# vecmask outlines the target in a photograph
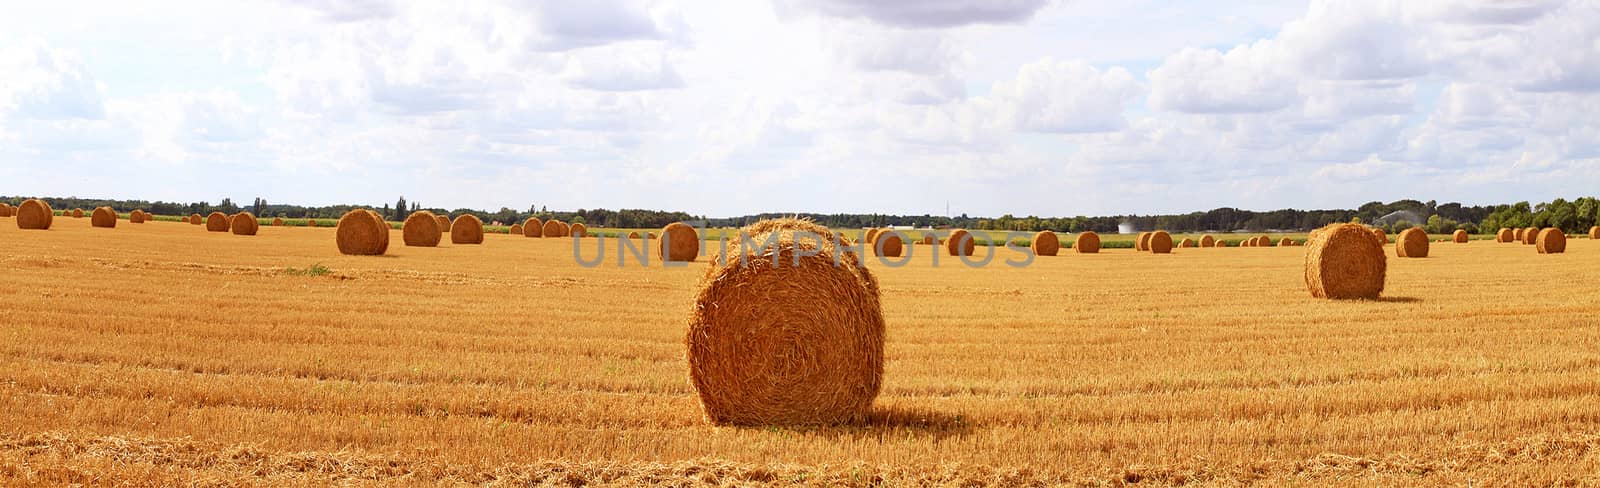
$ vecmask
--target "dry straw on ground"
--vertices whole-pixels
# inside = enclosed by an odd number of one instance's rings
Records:
[[[1150,252],[1157,254],[1164,254],[1169,253],[1173,250],[1174,243],[1170,234],[1165,231],[1158,231],[1152,232],[1148,240],[1148,248]]]
[[[1402,231],[1397,237],[1395,241],[1395,249],[1399,257],[1420,258],[1424,258],[1428,256],[1430,244],[1426,232],[1419,228],[1412,227]]]
[[[457,217],[452,223],[450,232],[452,244],[481,244],[484,240],[484,229],[482,221],[474,215],[470,214],[464,214]]]
[[[1469,242],[1469,237],[1468,233],[1464,230],[1459,229],[1452,232],[1452,238],[1455,243],[1465,243]]]
[[[582,238],[587,236],[587,227],[582,223],[572,223],[569,229],[569,235],[572,237]]]
[[[557,238],[567,236],[566,230],[566,226],[562,221],[555,219],[551,219],[544,222],[541,232],[541,236],[548,238]]]
[[[680,222],[675,222],[664,227],[661,232],[662,237],[658,245],[658,256],[661,261],[691,262],[698,258],[701,243],[696,228]]]
[[[522,230],[523,237],[535,238],[542,237],[543,233],[544,223],[537,218],[529,218],[523,223]]]
[[[1537,239],[1541,229],[1536,227],[1528,227],[1524,229],[1522,242],[1526,245],[1533,245],[1537,243]]]
[[[1384,250],[1384,242],[1378,239],[1376,234],[1357,224],[1333,224],[1324,228],[1306,245],[1304,267],[1306,286],[1313,297],[1337,299],[1377,299],[1384,288],[1387,264]]]
[[[232,217],[230,223],[230,229],[234,235],[252,236],[256,235],[259,229],[259,221],[251,212],[240,212]]]
[[[1058,236],[1052,231],[1047,230],[1036,233],[1033,237],[1030,244],[1030,248],[1035,255],[1042,256],[1054,256],[1058,255],[1060,248],[1060,242]]]
[[[1085,253],[1087,254],[1098,253],[1101,248],[1101,240],[1097,233],[1090,231],[1085,231],[1077,236],[1074,242],[1073,248],[1076,253]]]
[[[1550,254],[1563,253],[1566,247],[1567,237],[1561,229],[1555,228],[1545,228],[1539,232],[1537,238],[1536,249],[1539,254]]]
[[[45,202],[35,199],[29,199],[22,202],[16,209],[16,221],[19,229],[32,230],[48,230],[53,222],[53,211]]]
[[[227,232],[229,229],[229,220],[228,216],[220,212],[211,212],[205,219],[206,230],[210,232]]]
[[[872,251],[875,255],[885,257],[901,257],[905,243],[898,233],[888,230],[876,233],[875,238],[872,242]]]
[[[1135,247],[1136,251],[1149,251],[1149,240],[1153,232],[1141,232],[1136,236]]]
[[[99,228],[115,228],[118,219],[115,210],[109,207],[102,206],[94,209],[91,216],[91,226]]]
[[[733,246],[727,258],[714,263],[698,287],[685,343],[691,380],[710,420],[719,424],[763,425],[786,424],[833,424],[865,420],[883,382],[885,328],[877,283],[871,272],[832,243],[794,237],[794,231],[828,236],[829,230],[812,222],[795,219],[764,220],[744,229],[758,247]],[[760,248],[771,232],[779,233],[776,248]],[[779,257],[777,265],[765,255],[771,251]]]
[[[404,245],[414,247],[436,247],[442,239],[442,233],[439,228],[439,216],[425,210],[420,210],[410,214],[402,224],[402,236]]]
[[[1216,240],[1212,235],[1206,234],[1208,235],[1203,235],[1199,242],[1199,247],[1205,248],[1214,247]]]
[[[946,239],[944,245],[946,253],[951,256],[972,256],[976,247],[976,239],[971,233],[964,229],[956,229]]]
[[[1496,234],[1496,242],[1501,243],[1508,243],[1514,241],[1514,231],[1508,228],[1501,228]]]
[[[339,219],[336,232],[336,244],[341,254],[354,255],[381,255],[385,253],[389,244],[390,226],[375,212],[364,209],[353,209]]]

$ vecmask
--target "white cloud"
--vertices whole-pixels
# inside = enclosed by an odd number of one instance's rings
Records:
[[[17,45],[0,49],[0,117],[47,120],[86,119],[99,119],[104,117],[105,111],[102,91],[81,61],[65,51],[49,48],[36,39]]]
[[[925,28],[940,28],[976,24],[996,24],[1025,22],[1036,12],[1047,4],[1048,0],[936,0],[914,1],[838,0],[780,0],[780,5],[788,8],[810,10],[831,17],[867,19],[880,24],[904,27]]]
[[[1126,105],[1144,91],[1128,71],[1119,67],[1101,70],[1080,62],[1045,59],[1021,67],[1015,80],[996,84],[992,94],[1002,105],[1003,116],[1021,130],[1041,132],[1100,132],[1120,129],[1127,124],[1123,114]]]

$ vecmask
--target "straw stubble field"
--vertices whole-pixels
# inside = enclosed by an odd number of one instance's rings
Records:
[[[946,256],[933,268],[928,246],[913,245],[913,265],[896,269],[875,263],[888,330],[884,389],[867,424],[821,428],[718,428],[706,422],[685,371],[683,328],[703,262],[683,268],[617,268],[612,249],[603,268],[574,265],[570,240],[488,234],[483,245],[401,246],[397,230],[386,257],[340,256],[331,228],[272,228],[249,238],[166,221],[104,230],[71,220],[48,231],[22,231],[0,218],[0,311],[0,480],[5,484],[226,482],[269,485],[304,482],[467,483],[907,483],[1230,484],[1238,481],[1493,484],[1600,483],[1600,272],[1600,243],[1576,239],[1564,254],[1539,255],[1528,245],[1486,242],[1435,244],[1427,259],[1390,259],[1384,301],[1313,300],[1302,282],[1302,248],[1179,249],[1162,256],[1122,249],[1039,258],[1025,270],[998,263],[972,270]],[[304,273],[315,263],[332,271]]]

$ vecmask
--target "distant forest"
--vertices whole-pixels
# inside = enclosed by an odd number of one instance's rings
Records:
[[[799,215],[837,229],[882,226],[944,227],[994,230],[1080,232],[1088,230],[1104,233],[1117,232],[1119,223],[1128,222],[1140,230],[1161,229],[1178,232],[1223,231],[1305,231],[1335,222],[1357,222],[1382,227],[1392,232],[1419,225],[1431,233],[1448,233],[1460,228],[1474,234],[1491,233],[1502,227],[1558,227],[1569,233],[1583,233],[1600,221],[1600,199],[1589,197],[1534,204],[1527,202],[1488,206],[1465,206],[1458,203],[1439,204],[1434,201],[1401,200],[1389,203],[1369,202],[1355,209],[1313,210],[1284,209],[1258,212],[1227,207],[1176,215],[1150,215],[1047,217],[1006,215],[994,217],[864,214],[762,214],[728,218],[708,218],[681,212],[642,209],[553,211],[541,206],[531,206],[525,211],[502,208],[496,211],[426,207],[402,197],[384,206],[340,205],[313,207],[270,203],[258,197],[250,205],[238,205],[226,197],[216,204],[205,202],[180,203],[155,201],[0,196],[0,201],[15,205],[27,198],[40,198],[56,209],[111,207],[121,212],[142,209],[160,215],[184,215],[196,213],[249,211],[258,216],[269,217],[334,219],[354,208],[371,208],[398,222],[412,211],[423,210],[454,216],[473,214],[487,222],[514,223],[534,216],[544,221],[551,218],[598,227],[625,228],[659,228],[673,222],[703,220],[710,227],[738,227],[764,218]],[[1417,222],[1393,216],[1398,212],[1408,212]]]

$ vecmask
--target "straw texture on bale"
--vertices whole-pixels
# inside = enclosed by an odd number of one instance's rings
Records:
[[[200,215],[198,213],[194,213],[189,216],[186,221],[192,225],[199,225],[204,222],[204,218]]]
[[[1256,241],[1253,237],[1251,238],[1242,239],[1239,244],[1239,247],[1252,247]]]
[[[1151,253],[1160,254],[1170,253],[1174,247],[1175,243],[1170,234],[1165,231],[1158,230],[1151,233],[1147,242],[1148,249]]]
[[[317,227],[318,223],[317,219],[312,218],[308,218],[306,222],[307,227]]]
[[[636,231],[630,231],[627,235],[628,240],[629,239],[636,240],[641,238],[641,235]]]
[[[1600,226],[1594,226],[1589,229],[1588,235],[1590,239],[1595,240],[1600,240]]]
[[[1214,247],[1216,240],[1212,235],[1206,234],[1208,235],[1203,235],[1199,242],[1199,247],[1207,248]]]
[[[1496,234],[1496,243],[1508,243],[1514,241],[1514,231],[1508,228],[1501,228]]]
[[[1527,227],[1523,233],[1523,244],[1528,245],[1535,245],[1537,241],[1541,229],[1534,227]]]
[[[145,212],[140,209],[136,209],[131,211],[129,215],[129,219],[130,223],[144,223],[147,218]]]
[[[45,202],[35,199],[29,199],[22,202],[16,209],[16,222],[19,229],[30,230],[48,230],[53,222],[53,211]]]
[[[1452,238],[1455,243],[1466,243],[1469,241],[1469,237],[1468,233],[1464,230],[1458,229],[1452,233]]]
[[[450,232],[451,228],[452,220],[446,215],[437,215],[436,218],[441,234],[446,232]]]
[[[439,216],[425,210],[420,210],[410,214],[402,224],[402,236],[404,245],[412,247],[436,247],[442,239],[442,233],[439,228]]]
[[[584,223],[574,223],[570,225],[569,232],[569,236],[580,238],[587,237],[587,229]]]
[[[1273,242],[1270,236],[1265,235],[1261,235],[1256,237],[1258,247],[1273,247]]]
[[[877,236],[881,233],[883,229],[879,228],[871,228],[864,231],[863,238],[863,242],[870,243],[877,243]]]
[[[1178,243],[1177,248],[1191,248],[1199,246],[1193,239],[1189,238],[1184,238]]]
[[[259,229],[259,221],[251,212],[240,212],[232,217],[230,224],[230,229],[234,235],[252,236],[256,235]]]
[[[543,237],[554,238],[563,237],[567,235],[565,229],[565,224],[559,220],[551,219],[544,222],[541,232]]]
[[[833,243],[793,237],[794,231],[828,236],[828,228],[798,219],[764,220],[744,229],[757,247],[745,249],[742,242],[731,248],[727,257],[714,262],[698,287],[686,337],[688,370],[709,421],[719,424],[754,425],[819,425],[864,421],[883,381],[885,328],[875,276]],[[778,233],[776,248],[761,248],[770,234]],[[766,253],[777,254],[777,266]]]
[[[1304,268],[1305,280],[1308,290],[1313,297],[1336,299],[1377,299],[1384,288],[1387,263],[1384,248],[1385,243],[1377,238],[1376,234],[1357,224],[1346,223],[1327,226],[1306,244]]]
[[[206,230],[210,232],[227,232],[229,229],[229,220],[228,216],[220,212],[212,212],[205,219]]]
[[[662,261],[685,262],[691,262],[698,258],[700,250],[700,241],[696,228],[680,222],[675,222],[664,227],[661,232],[662,237],[658,244],[658,256]],[[827,235],[825,232],[817,235]]]
[[[0,202],[0,217],[12,217],[14,212],[13,208],[9,204],[4,202]]]
[[[1296,245],[1295,241],[1288,237],[1283,237],[1278,243],[1279,246],[1292,246]]]
[[[904,242],[898,233],[886,230],[875,233],[872,243],[872,251],[875,255],[885,257],[900,257],[903,252]]]
[[[1101,240],[1097,233],[1089,230],[1078,235],[1074,242],[1073,248],[1076,253],[1098,253],[1101,248]]]
[[[921,241],[922,245],[936,245],[936,240],[934,236],[930,234],[925,234]]]
[[[1524,235],[1526,231],[1526,228],[1518,228],[1514,230],[1514,241],[1520,243],[1524,242]]]
[[[474,215],[470,214],[464,214],[457,217],[452,223],[450,232],[452,244],[481,244],[484,240],[484,230],[482,221]]]
[[[72,218],[80,218],[84,217],[84,210],[76,208],[72,210]]]
[[[91,226],[99,228],[115,228],[117,221],[117,215],[115,211],[109,207],[103,207],[93,209],[91,217]]]
[[[524,234],[524,229],[521,224],[513,223],[509,228],[507,232],[509,234],[516,235],[520,235]]]
[[[1142,232],[1137,235],[1135,246],[1136,251],[1149,251],[1149,240],[1153,232]]]
[[[389,244],[390,228],[380,215],[375,212],[364,209],[354,209],[343,215],[338,222],[336,232],[337,247],[342,254],[353,255],[384,255]]]
[[[523,223],[522,230],[523,236],[533,238],[542,237],[543,233],[544,223],[536,218],[529,218]]]
[[[285,225],[285,221],[281,217],[273,218],[271,225],[275,227],[281,227]]]
[[[1429,243],[1426,232],[1419,228],[1412,227],[1402,231],[1397,237],[1395,241],[1396,252],[1399,257],[1420,258],[1424,258],[1428,255],[1430,243]]]
[[[1387,244],[1388,240],[1387,236],[1386,231],[1380,228],[1372,228],[1371,230],[1379,239]]]
[[[1031,250],[1035,255],[1042,256],[1054,256],[1058,255],[1060,248],[1060,242],[1058,236],[1052,231],[1047,230],[1038,232],[1034,235],[1030,245]]]
[[[1539,254],[1550,254],[1563,253],[1566,247],[1567,239],[1566,235],[1561,229],[1555,228],[1545,228],[1539,232],[1537,238],[1536,249]]]
[[[1224,248],[1229,247],[1225,240],[1221,239],[1216,239],[1213,243],[1213,247],[1220,248]]]
[[[947,254],[951,256],[972,256],[976,247],[976,240],[974,236],[965,229],[957,229],[948,236],[944,244]]]

